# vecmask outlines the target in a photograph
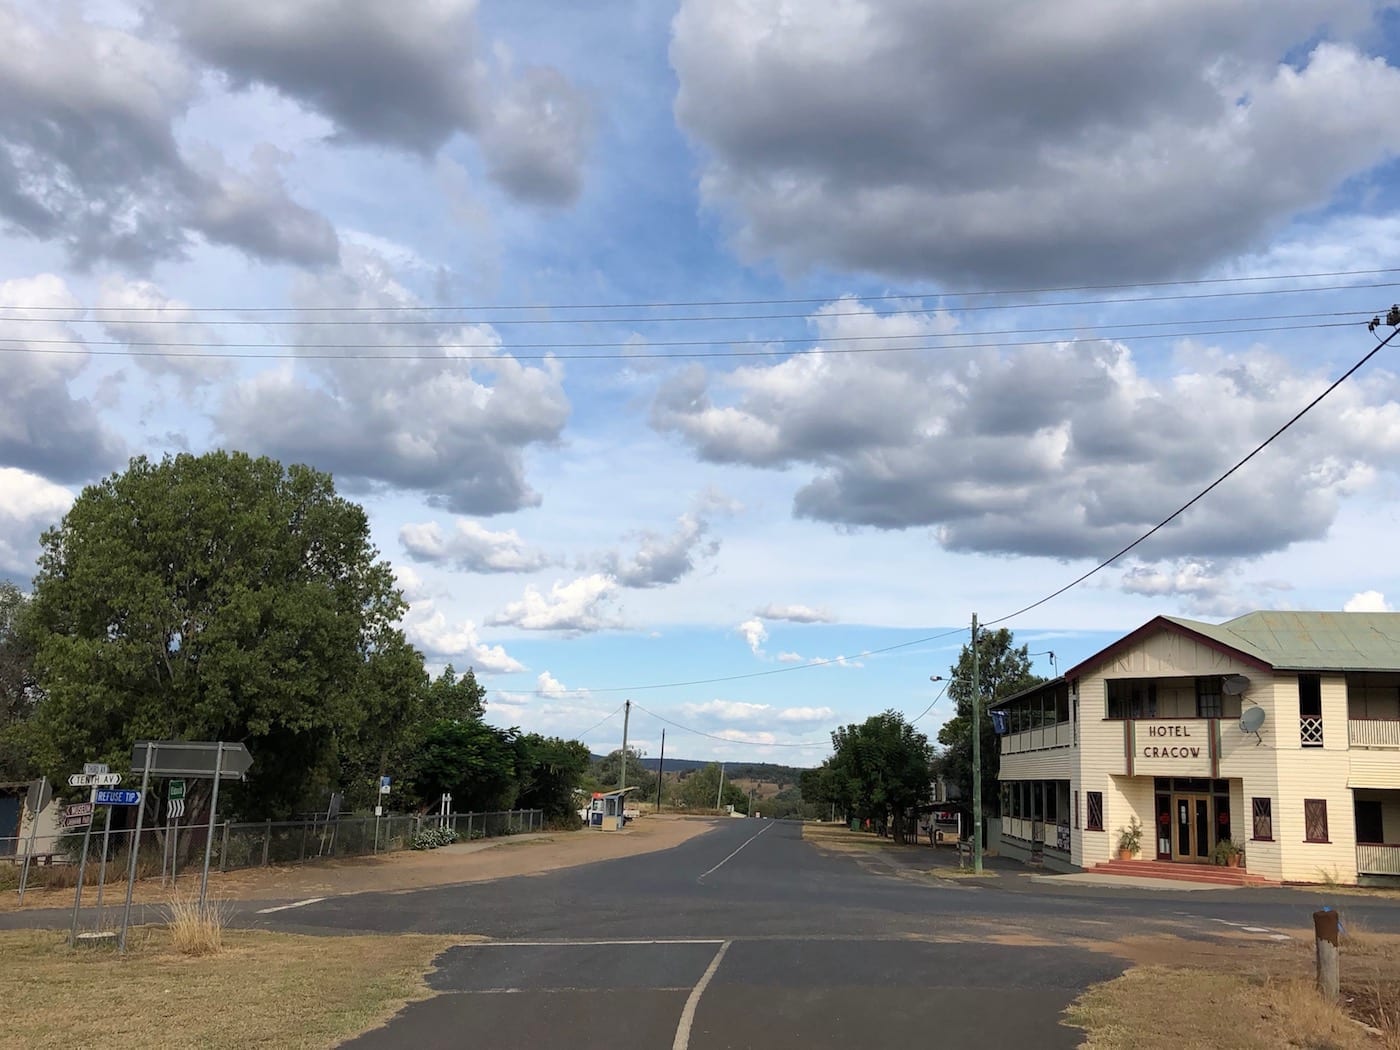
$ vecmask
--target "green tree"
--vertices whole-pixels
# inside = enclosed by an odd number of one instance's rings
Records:
[[[12,583],[0,580],[0,781],[26,780],[38,775],[32,758],[31,717],[38,701],[38,686],[34,673],[34,648],[32,639],[25,630],[25,618],[30,609],[25,595]]]
[[[132,741],[139,738],[223,739],[244,742],[255,757],[250,781],[227,794],[230,812],[274,816],[325,801],[314,797],[337,779],[338,747],[359,733],[375,696],[417,691],[414,666],[397,625],[404,606],[387,563],[378,560],[363,509],[337,496],[330,476],[312,469],[236,453],[170,456],[157,463],[138,456],[127,469],[85,489],[57,527],[46,532],[32,603],[37,678],[43,692],[35,715],[42,767],[52,776],[68,775],[84,761],[104,761],[126,773]],[[392,655],[393,673],[379,674]]]
[[[525,758],[520,764],[522,778],[516,803],[520,808],[542,809],[547,820],[577,825],[576,810],[580,807],[575,794],[590,766],[591,756],[588,747],[580,741],[529,734],[518,738]]]
[[[721,808],[732,804],[738,812],[748,813],[748,795],[724,775],[719,763],[710,763],[704,767],[689,774],[681,780],[676,793],[680,801],[690,809],[714,810],[717,797]],[[724,784],[721,793],[721,780]]]
[[[476,680],[472,667],[459,677],[455,672],[453,665],[449,663],[437,678],[433,679],[427,687],[423,699],[423,717],[430,723],[445,720],[457,720],[480,719],[484,714],[486,703],[486,690]]]
[[[493,811],[513,808],[519,787],[517,731],[500,729],[474,719],[457,721],[441,721],[429,728],[422,744],[416,768],[416,783],[425,802],[432,803],[444,793],[452,794],[454,811]]]
[[[640,755],[636,749],[629,747],[626,768],[626,786],[639,788],[636,793],[641,799],[654,798],[657,774],[645,768]],[[621,749],[616,749],[597,761],[594,772],[598,782],[603,790],[615,790],[619,785],[619,776],[621,768]]]
[[[869,718],[861,725],[851,724],[832,733],[834,754],[829,763],[835,777],[844,780],[855,814],[883,824],[892,819],[895,841],[905,843],[906,815],[915,807],[931,800],[932,749],[926,736],[907,722],[900,712],[890,710]]]
[[[978,645],[981,716],[980,724],[981,742],[982,794],[984,806],[994,805],[997,797],[1000,755],[988,708],[991,703],[1042,682],[1044,678],[1033,673],[1027,645],[1015,647],[1012,632],[1002,627],[996,630],[979,629]],[[941,758],[941,772],[955,784],[970,805],[972,798],[972,650],[970,642],[963,646],[957,664],[951,668],[948,692],[955,704],[955,715],[940,729],[938,740],[946,749]]]

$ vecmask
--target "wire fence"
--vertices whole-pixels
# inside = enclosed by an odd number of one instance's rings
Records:
[[[207,848],[212,872],[275,866],[288,866],[326,859],[363,856],[399,851],[426,844],[428,830],[446,828],[454,832],[456,841],[468,841],[544,830],[545,820],[543,810],[523,810],[373,817],[310,817],[294,821],[216,822],[211,837],[208,824],[147,827],[141,832],[136,881],[158,878],[165,881],[202,870]],[[124,881],[130,860],[131,829],[105,831],[99,819],[86,837],[82,828],[69,829],[54,835],[0,839],[0,890],[19,889],[22,880],[30,887],[74,887],[81,869],[85,885]]]

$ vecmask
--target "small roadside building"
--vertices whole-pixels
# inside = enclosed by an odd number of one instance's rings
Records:
[[[999,735],[1002,851],[1009,856],[1036,857],[1048,868],[1066,871],[1087,869],[1113,861],[1120,833],[1135,822],[1143,827],[1137,861],[1163,865],[1210,865],[1238,846],[1247,872],[1272,881],[1400,881],[1400,613],[1254,612],[1218,625],[1161,615],[1056,678],[992,705]]]
[[[589,827],[602,830],[621,830],[628,819],[624,813],[625,798],[639,789],[633,786],[617,790],[593,793],[588,812],[587,823]]]

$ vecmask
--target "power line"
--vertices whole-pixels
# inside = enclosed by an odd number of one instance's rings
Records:
[[[1141,544],[1202,499],[1266,448],[1364,365],[1400,333],[1399,329],[1382,340],[1316,397],[1245,456],[1188,501],[1139,537],[1099,564],[1053,592],[1013,612],[992,620],[985,621],[984,626],[991,626],[1014,618],[1045,604],[1081,583],[1115,562]]]
[[[933,708],[944,695],[952,681],[945,680],[943,687],[934,699],[920,714],[909,720],[909,724],[912,725],[917,722],[931,712]]]
[[[578,734],[576,738],[580,739],[585,736],[594,731],[613,718],[621,711],[623,705],[619,705],[616,709],[592,726]]]
[[[577,317],[513,318],[475,317],[455,319],[425,318],[327,320],[297,319],[197,319],[186,316],[177,318],[147,318],[123,323],[222,326],[403,326],[463,324],[499,326],[514,325],[645,324],[726,321],[814,319],[811,311],[798,313],[682,315],[654,317]],[[958,306],[957,312],[963,313],[993,310],[1023,310],[1061,307],[1174,302],[1180,301],[1400,287],[1400,282],[1374,282],[1153,296],[1098,298]],[[30,323],[107,324],[113,322],[99,317],[23,317],[0,315],[0,323],[26,322]],[[874,315],[880,317],[924,315],[935,311],[925,308],[887,310]],[[870,311],[824,311],[819,317],[869,316]],[[188,308],[171,307],[185,314]],[[10,309],[34,309],[27,307],[11,307]]]
[[[633,706],[664,723],[680,730],[719,741],[755,746],[770,747],[799,748],[830,747],[829,737],[823,741],[815,741],[808,743],[783,743],[718,735],[686,726],[658,714],[633,701]]]
[[[513,360],[518,361],[626,361],[712,360],[957,351],[983,349],[999,349],[1045,345],[1051,343],[1103,342],[1103,337],[1087,336],[1067,339],[1045,339],[908,346],[854,347],[815,347],[799,350],[701,351],[649,355],[636,353],[534,354],[500,353],[488,354],[308,353],[228,353],[216,351],[191,351],[91,350],[76,341],[59,341],[72,348],[55,348],[48,346],[0,346],[0,353],[50,354],[79,356],[225,360],[387,361],[451,363]],[[1359,321],[1321,322],[1314,324],[1152,332],[1116,337],[1136,341],[1351,327],[1365,322]],[[0,336],[0,340],[21,341],[21,337]]]
[[[667,340],[574,342],[570,341],[468,343],[464,342],[394,343],[395,350],[455,350],[470,349],[512,351],[519,349],[586,349],[625,346],[629,351],[662,347],[762,345],[805,343],[890,342],[899,340],[1054,333],[1075,330],[1110,331],[1130,329],[1212,324],[1238,324],[1264,321],[1351,317],[1371,312],[1363,308],[1345,311],[1319,311],[1300,313],[1125,322],[1101,324],[1066,324],[1032,328],[976,329],[945,333],[922,332],[899,334],[775,337]],[[0,341],[21,342],[32,345],[192,348],[316,350],[383,349],[384,342],[356,343],[347,342],[307,343],[279,341],[239,342],[200,340],[146,340],[70,338],[34,338],[0,335]]]
[[[106,312],[145,312],[174,309],[190,312],[219,312],[240,313],[263,312],[431,312],[489,310],[513,311],[605,309],[660,309],[717,306],[796,305],[837,301],[849,292],[818,297],[651,301],[604,303],[486,304],[475,306],[439,305],[283,307],[269,306],[172,306],[168,307],[112,306],[93,308]],[[895,301],[908,299],[985,297],[1003,295],[1037,295],[1084,291],[1112,291],[1136,288],[1197,287],[1206,285],[1378,275],[1400,273],[1400,268],[1377,268],[1282,274],[1266,274],[1167,281],[971,290],[932,290],[857,296],[862,301]],[[20,309],[49,311],[72,310],[70,306],[9,304],[0,306],[0,310]]]

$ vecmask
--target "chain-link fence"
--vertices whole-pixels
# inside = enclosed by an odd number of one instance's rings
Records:
[[[497,812],[367,817],[308,818],[299,821],[216,822],[210,842],[207,825],[146,827],[141,833],[136,881],[155,878],[166,880],[202,869],[207,845],[211,870],[225,871],[266,866],[286,866],[328,858],[354,857],[410,849],[427,829],[450,828],[459,842],[544,830],[543,810],[514,810]],[[74,887],[81,869],[86,886],[126,880],[132,831],[114,829],[107,834],[99,823],[94,825],[84,847],[84,829],[70,829],[57,835],[0,839],[0,890],[18,889],[23,881],[28,887]]]

